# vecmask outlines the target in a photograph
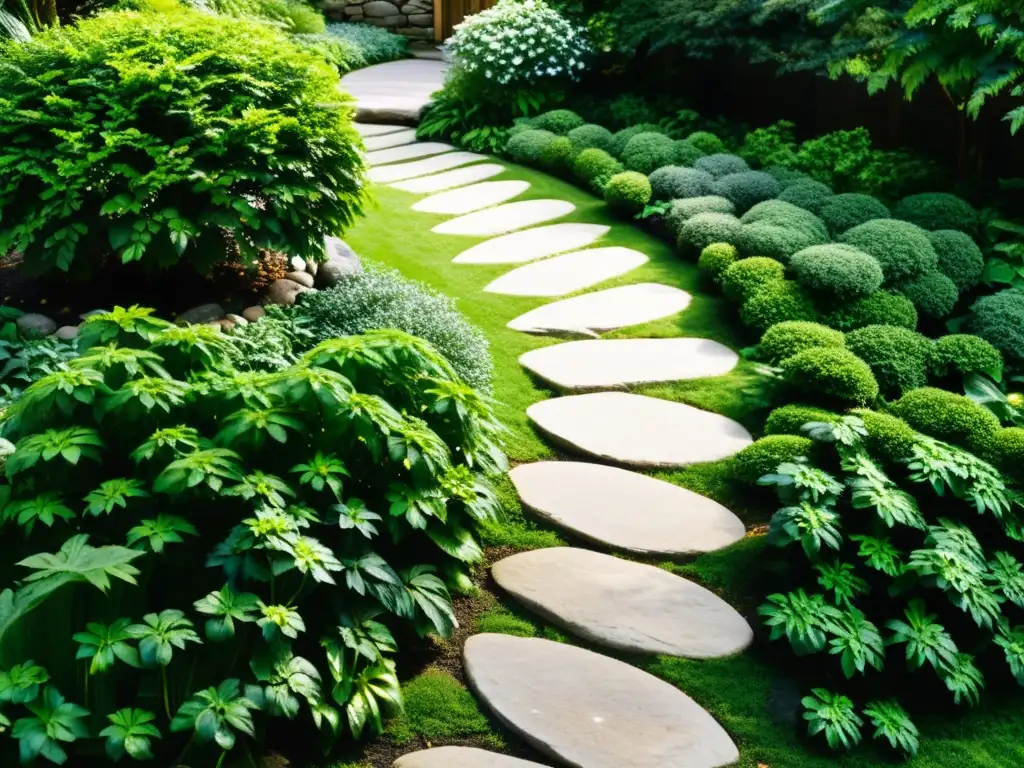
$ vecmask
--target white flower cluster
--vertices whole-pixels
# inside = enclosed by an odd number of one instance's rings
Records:
[[[531,85],[545,78],[577,79],[583,71],[591,50],[581,31],[541,0],[500,0],[496,5],[485,11],[468,17],[456,27],[447,47],[449,51],[466,72],[473,73],[502,86]]]

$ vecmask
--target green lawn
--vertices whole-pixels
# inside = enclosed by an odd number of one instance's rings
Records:
[[[555,394],[530,378],[516,362],[523,352],[560,341],[507,330],[506,322],[549,299],[517,298],[484,293],[482,287],[514,266],[455,265],[452,258],[481,239],[432,234],[430,228],[449,217],[412,212],[409,207],[420,197],[378,185],[375,205],[345,238],[365,258],[383,262],[458,299],[458,307],[489,336],[495,363],[495,395],[498,413],[509,430],[506,450],[514,463],[561,457],[537,436],[527,422],[525,408]],[[837,764],[857,768],[894,763],[883,751],[865,748],[844,759],[813,751],[794,727],[773,722],[768,702],[774,680],[785,675],[799,675],[799,667],[783,670],[778,658],[790,662],[789,650],[760,642],[743,655],[726,660],[696,661],[668,658],[627,660],[679,686],[720,720],[739,745],[743,768],[823,768]],[[608,334],[612,337],[697,336],[716,340],[738,349],[752,342],[733,325],[734,310],[702,288],[696,267],[677,258],[669,246],[632,225],[610,219],[602,202],[571,185],[525,168],[512,166],[498,178],[525,179],[533,186],[520,200],[552,197],[573,201],[578,210],[565,220],[616,225],[601,243],[639,249],[651,257],[648,264],[599,287],[641,282],[659,282],[683,288],[694,295],[688,310],[674,317]],[[913,764],[921,768],[1007,768],[1024,765],[1024,696],[1016,695],[1004,703],[989,695],[983,708],[940,717],[917,711],[912,713],[922,729],[922,752]],[[763,537],[753,536],[724,551],[669,568],[720,593],[751,619],[766,590],[762,576],[783,558],[765,549]],[[745,362],[729,375],[700,381],[642,387],[635,391],[716,411],[738,420],[757,434],[764,415],[749,387],[757,380]],[[720,500],[752,526],[765,522],[773,510],[764,500],[746,495],[727,479],[727,461],[653,475]],[[486,532],[485,544],[519,549],[558,545],[563,538],[524,519],[510,482],[500,489],[509,520]],[[498,595],[500,606],[483,613],[482,626],[518,634],[530,632],[569,641]]]

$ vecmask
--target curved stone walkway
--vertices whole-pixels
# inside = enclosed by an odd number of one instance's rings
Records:
[[[620,391],[632,385],[726,375],[739,361],[735,352],[709,339],[599,339],[600,332],[680,314],[690,305],[690,295],[674,286],[641,282],[603,289],[601,284],[646,264],[647,255],[630,249],[599,245],[611,227],[570,221],[574,205],[560,200],[516,200],[530,185],[522,181],[488,181],[505,169],[492,159],[435,142],[418,143],[407,129],[399,126],[357,126],[367,141],[371,180],[424,196],[412,210],[451,216],[432,230],[442,235],[489,237],[456,255],[454,263],[514,266],[483,289],[507,295],[561,297],[509,321],[508,327],[522,332],[593,338],[533,349],[519,363],[540,380],[568,394],[531,405],[526,412],[537,430],[558,445],[592,461],[548,461],[518,466],[509,473],[527,512],[605,550],[647,557],[681,557],[728,547],[746,535],[743,523],[724,506],[693,492],[622,467],[679,467],[727,458],[752,442],[748,431],[730,419],[680,403]],[[739,752],[724,729],[684,692],[633,666],[581,648],[540,639],[484,634],[469,638],[463,652],[469,685],[499,720],[558,763],[579,768],[716,768],[736,762]],[[493,578],[508,594],[535,613],[587,641],[623,651],[707,659],[741,653],[754,636],[745,619],[713,593],[667,571],[585,549],[566,547],[518,553],[493,565]],[[535,764],[476,749],[446,747],[404,755],[396,768],[526,768]]]

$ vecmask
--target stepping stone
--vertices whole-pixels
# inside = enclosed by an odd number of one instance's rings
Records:
[[[364,137],[372,137],[393,134],[408,130],[407,126],[400,125],[378,124],[370,124],[354,122],[353,126],[360,135]]]
[[[405,191],[418,194],[426,194],[454,188],[480,181],[497,175],[505,171],[505,166],[493,163],[481,163],[416,179],[391,184],[390,186]]]
[[[365,158],[369,166],[377,166],[445,153],[455,149],[452,145],[440,142],[418,142],[410,144],[368,152]]]
[[[476,245],[461,253],[453,259],[453,263],[480,264],[504,264],[523,263],[540,259],[559,253],[586,247],[596,241],[610,230],[609,226],[592,224],[570,223],[561,223],[531,229],[499,237]]]
[[[589,463],[548,461],[519,465],[510,471],[509,475],[525,508],[532,514],[585,540],[619,552],[675,559],[717,550],[733,544],[745,536],[745,526],[734,513],[713,500],[667,482],[621,468]]]
[[[736,366],[739,356],[729,348],[711,340],[692,338],[669,338],[665,339],[615,339],[575,341],[532,350],[519,357],[520,364],[543,381],[562,391],[590,391],[600,389],[622,388],[636,384],[675,381],[718,376],[728,373]],[[551,259],[535,266],[551,263],[559,259]]]
[[[444,746],[406,754],[397,759],[393,764],[393,768],[545,768],[540,764],[476,748],[451,746]]]
[[[368,151],[378,150],[410,144],[416,142],[416,133],[415,129],[404,129],[383,135],[370,136],[364,137],[364,145]]]
[[[560,296],[587,288],[609,279],[626,273],[648,261],[648,257],[641,252],[622,247],[603,247],[567,253],[538,263],[526,265],[498,278],[485,287],[484,291],[498,294],[522,296]]]
[[[569,766],[591,768],[717,768],[735,763],[739,757],[737,748],[723,728],[692,699],[672,685],[623,662],[573,646],[543,639],[480,633],[469,638],[464,647],[465,667],[470,686],[505,725],[545,754]]]
[[[413,125],[418,123],[433,94],[442,89],[449,64],[443,61],[408,59],[375,65],[344,74],[338,87],[341,92],[350,94],[355,100],[356,119],[362,122]]]
[[[630,653],[650,653],[697,659],[726,657],[740,652],[751,643],[754,635],[746,620],[727,603],[705,588],[659,568],[579,548],[556,547],[520,553],[499,561],[491,570],[496,583],[534,613],[585,640]]]
[[[478,236],[498,235],[538,224],[567,215],[575,210],[575,205],[567,201],[545,199],[513,202],[462,216],[442,223],[434,227],[432,231],[440,234]]]
[[[444,154],[410,162],[381,167],[371,168],[368,172],[368,177],[371,182],[378,183],[386,183],[406,180],[465,165],[487,158],[483,155],[469,152],[449,152]]]
[[[634,394],[618,392],[602,392],[556,398],[532,404],[527,410],[527,415],[539,431],[561,446],[578,453],[619,464],[642,467],[683,467],[691,464],[714,461],[731,456],[753,442],[746,428],[728,418],[680,403]]]
[[[507,201],[521,194],[530,187],[529,182],[514,180],[484,182],[448,191],[423,199],[412,206],[413,210],[429,213],[459,215],[476,211]]]
[[[597,332],[601,332],[651,321],[676,314],[688,306],[691,298],[687,292],[666,285],[651,283],[639,283],[589,293],[540,306],[510,321],[506,326],[512,329],[535,334],[563,334],[570,332],[585,336],[595,336]]]

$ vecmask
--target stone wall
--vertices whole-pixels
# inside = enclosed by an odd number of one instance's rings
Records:
[[[417,40],[432,40],[434,35],[433,0],[326,0],[324,10],[327,16],[334,19],[367,23],[386,28],[395,33]]]

